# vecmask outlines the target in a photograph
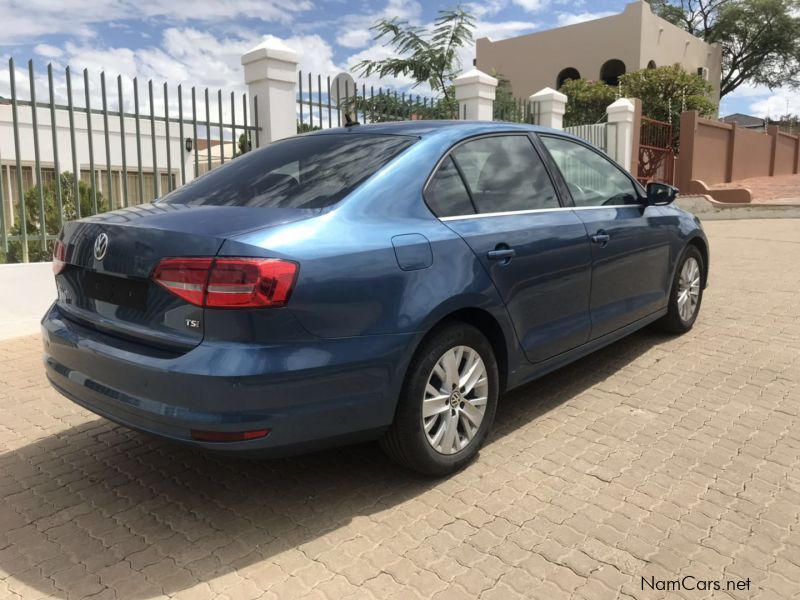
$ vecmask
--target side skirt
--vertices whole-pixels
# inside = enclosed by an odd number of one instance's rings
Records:
[[[597,350],[613,343],[656,321],[667,313],[667,308],[665,307],[624,327],[542,362],[534,365],[526,365],[509,374],[508,384],[505,391],[509,391],[536,379],[588,355]]]

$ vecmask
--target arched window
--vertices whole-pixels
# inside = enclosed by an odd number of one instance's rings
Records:
[[[620,59],[612,59],[605,62],[601,68],[600,73],[600,79],[609,85],[614,86],[618,85],[618,80],[621,75],[625,74],[626,70],[625,64]]]
[[[654,60],[650,60],[647,65],[647,69],[656,69],[657,67],[657,66]]]
[[[563,84],[568,80],[575,80],[580,79],[580,74],[576,68],[568,67],[559,72],[558,77],[557,75],[556,89],[560,89]]]

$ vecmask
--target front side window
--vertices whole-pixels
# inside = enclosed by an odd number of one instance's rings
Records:
[[[622,171],[607,158],[581,144],[567,139],[546,136],[542,136],[541,139],[559,168],[569,188],[575,204],[579,207],[588,206],[617,205],[639,204],[640,200],[634,184]]]
[[[235,159],[165,196],[162,201],[171,204],[266,207],[315,209],[327,207],[342,199],[414,142],[415,138],[390,135],[352,134],[328,134],[296,137],[275,143]]]
[[[543,163],[528,137],[523,135],[507,135],[480,138],[461,144],[452,153],[452,157],[462,170],[478,213],[506,212],[559,207],[557,196]]]

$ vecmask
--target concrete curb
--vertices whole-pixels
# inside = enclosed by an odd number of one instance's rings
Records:
[[[718,202],[706,195],[681,195],[676,201],[676,205],[694,214],[704,220],[758,219],[787,218],[800,218],[800,204],[745,204],[741,203],[731,204]]]

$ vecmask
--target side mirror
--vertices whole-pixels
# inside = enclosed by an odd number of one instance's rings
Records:
[[[678,188],[664,183],[654,182],[649,182],[646,187],[647,195],[647,201],[649,205],[667,205],[673,202],[676,198],[679,192]]]

